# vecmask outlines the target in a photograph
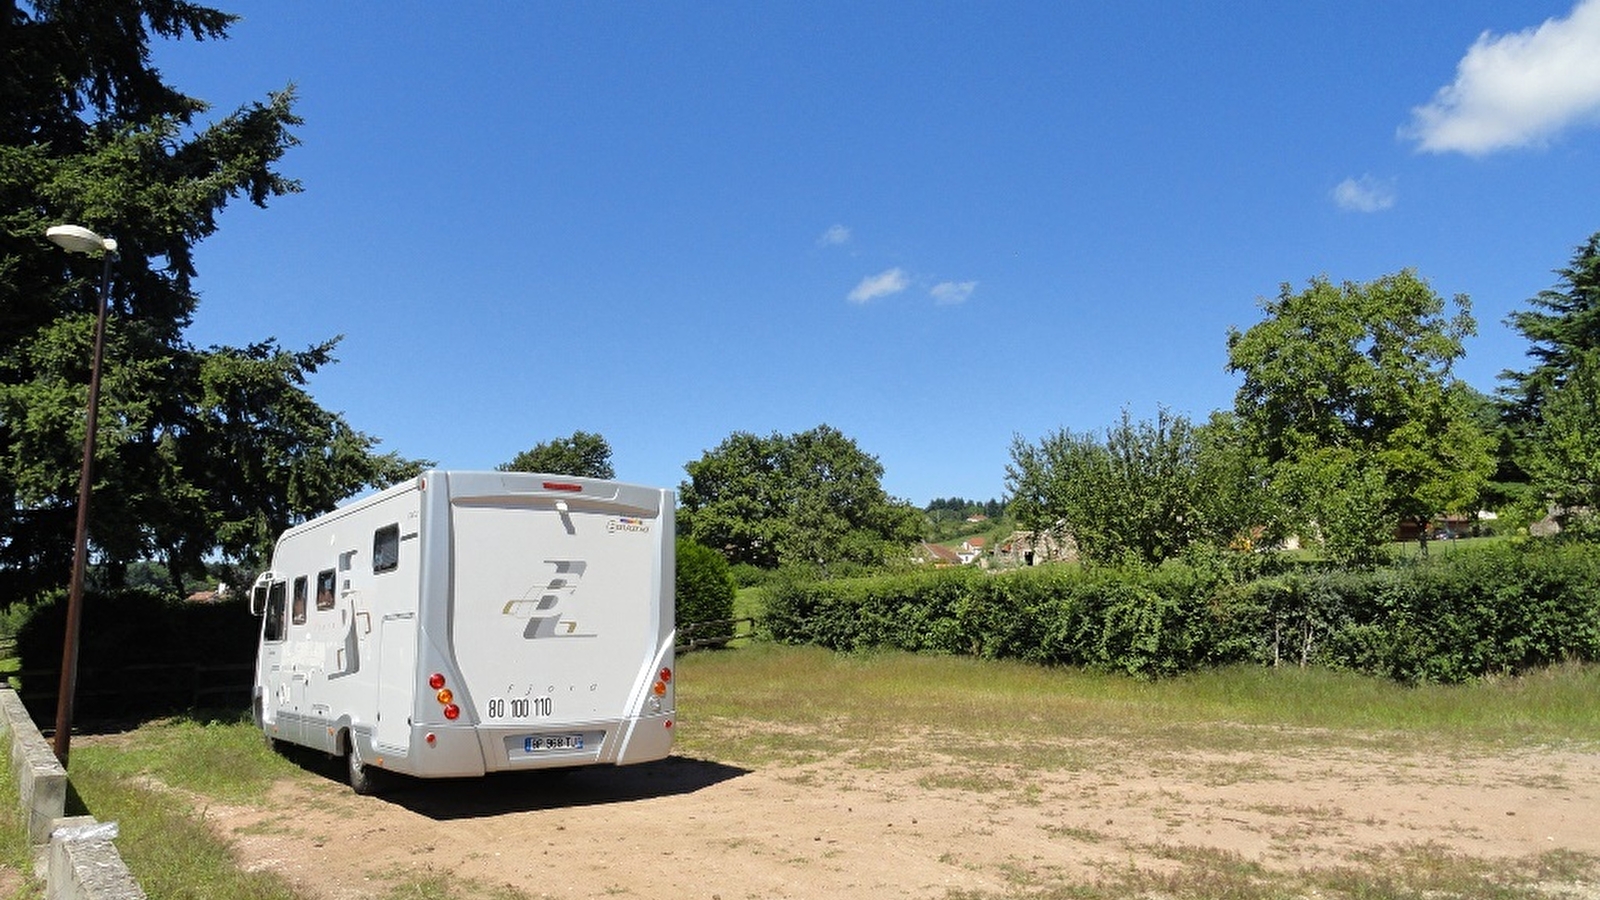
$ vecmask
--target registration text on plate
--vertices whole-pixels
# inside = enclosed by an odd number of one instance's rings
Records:
[[[524,751],[529,753],[559,750],[581,750],[584,746],[584,737],[580,734],[551,735],[529,736],[524,739]]]

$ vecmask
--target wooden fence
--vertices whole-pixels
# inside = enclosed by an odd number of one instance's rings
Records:
[[[679,625],[676,650],[684,651],[707,647],[724,647],[733,640],[751,638],[754,632],[754,619],[749,617],[690,623]]]

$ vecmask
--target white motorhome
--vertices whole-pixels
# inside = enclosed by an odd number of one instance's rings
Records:
[[[252,611],[263,617],[254,684],[254,713],[268,740],[302,745],[347,758],[352,788],[370,793],[377,769],[422,777],[480,776],[488,772],[597,764],[629,764],[664,758],[672,747],[674,716],[674,499],[671,491],[593,479],[508,472],[432,471],[287,530],[276,543],[270,570],[258,576],[252,595]]]

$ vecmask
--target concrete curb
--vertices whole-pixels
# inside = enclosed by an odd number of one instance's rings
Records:
[[[67,787],[67,773],[55,758],[53,750],[36,727],[16,692],[8,687],[0,687],[0,728],[9,735],[11,768],[17,783],[31,843],[36,846],[48,843],[57,819],[63,817]]]
[[[116,823],[100,823],[91,816],[64,817],[68,777],[14,690],[0,685],[0,736],[9,738],[11,768],[17,784],[21,808],[28,821],[29,838],[34,849],[36,873],[45,879],[47,900],[144,900],[147,896],[128,871],[113,842],[116,832]]]

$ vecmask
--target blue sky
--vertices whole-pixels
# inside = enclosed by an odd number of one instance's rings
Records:
[[[1012,436],[1036,440],[1052,430],[1101,431],[1123,411],[1152,419],[1160,405],[1198,420],[1231,404],[1239,380],[1225,371],[1227,330],[1260,321],[1259,299],[1319,275],[1360,282],[1412,266],[1442,295],[1469,294],[1480,330],[1458,372],[1482,391],[1523,360],[1527,344],[1503,325],[1600,224],[1600,0],[1189,4],[1130,2],[390,3],[218,2],[243,17],[225,42],[157,44],[153,60],[172,83],[224,113],[294,82],[304,125],[280,168],[306,189],[263,210],[236,201],[197,254],[203,300],[188,337],[199,346],[277,339],[294,349],[343,333],[338,363],[313,378],[313,395],[391,450],[453,468],[491,468],[538,443],[585,430],[607,437],[621,479],[675,488],[689,463],[736,431],[792,433],[829,423],[882,462],[886,490],[920,505],[937,496],[1000,497]]]

